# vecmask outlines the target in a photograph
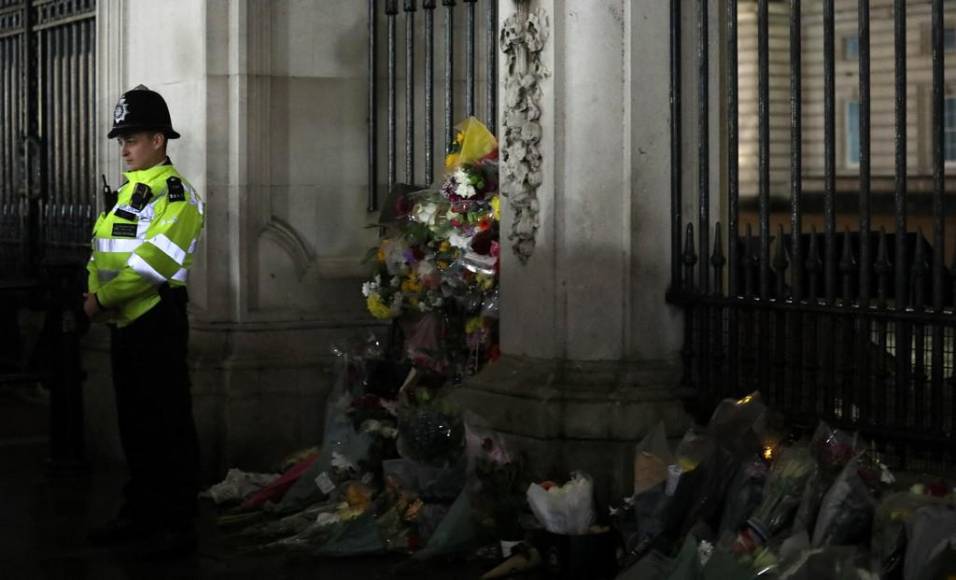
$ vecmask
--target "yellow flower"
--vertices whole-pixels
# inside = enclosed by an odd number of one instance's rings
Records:
[[[380,295],[376,293],[371,293],[367,299],[367,307],[370,313],[375,317],[381,319],[388,319],[393,318],[393,314],[390,308],[382,302]]]
[[[443,240],[445,241],[442,241],[439,247],[439,251],[444,252],[448,252],[450,248],[450,244],[447,240]]]
[[[475,276],[481,290],[487,290],[491,289],[494,285],[495,281],[494,277],[481,274]]]
[[[466,334],[472,334],[481,330],[482,326],[482,321],[481,317],[472,317],[466,321],[465,330]]]
[[[380,246],[377,252],[377,259],[379,263],[384,263],[385,261],[385,254],[384,247]]]
[[[406,280],[402,282],[401,288],[403,292],[414,294],[420,292],[422,288],[420,281],[414,276],[409,276]]]
[[[457,166],[459,162],[460,154],[456,153],[451,153],[446,156],[445,161],[445,167],[447,171]]]
[[[435,264],[439,270],[443,270],[447,269],[449,264],[447,262],[443,261],[439,261]]]
[[[490,199],[490,204],[493,210],[493,216],[496,221],[500,221],[501,212],[500,209],[500,196],[496,195]]]

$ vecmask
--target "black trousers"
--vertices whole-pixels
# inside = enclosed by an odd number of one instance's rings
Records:
[[[121,513],[148,525],[175,526],[189,523],[197,514],[199,455],[186,358],[189,332],[184,288],[172,290],[164,286],[159,304],[128,326],[111,330],[111,358],[120,436],[129,471],[129,480],[124,489],[125,501]]]

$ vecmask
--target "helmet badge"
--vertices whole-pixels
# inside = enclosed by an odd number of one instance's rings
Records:
[[[125,96],[122,96],[118,102],[113,112],[114,123],[119,123],[124,121],[129,113],[128,105],[126,101]]]

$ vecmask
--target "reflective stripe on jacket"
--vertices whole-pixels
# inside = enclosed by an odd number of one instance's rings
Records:
[[[101,305],[113,313],[111,321],[122,327],[128,325],[159,303],[158,287],[165,283],[175,287],[185,285],[204,221],[204,204],[194,189],[168,161],[148,169],[124,173],[128,182],[119,189],[117,205],[99,216],[93,228],[92,255],[87,267],[89,273],[88,286],[90,292],[95,293]],[[133,195],[138,183],[149,187],[151,195],[145,202],[139,202]]]

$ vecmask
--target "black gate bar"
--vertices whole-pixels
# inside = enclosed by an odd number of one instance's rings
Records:
[[[445,88],[444,92],[445,108],[444,126],[445,132],[445,154],[449,153],[455,137],[454,131],[454,16],[455,0],[442,0],[442,4],[446,7],[444,28],[445,34]]]
[[[933,172],[934,176],[933,209],[933,276],[932,307],[934,312],[941,313],[943,309],[943,272],[945,256],[944,216],[945,171],[944,96],[945,71],[944,22],[943,0],[933,0],[932,6],[933,116]],[[937,324],[932,326],[932,365],[930,415],[931,427],[939,433],[943,432],[943,415],[941,411],[943,406],[943,327]]]
[[[368,129],[367,137],[368,141],[368,187],[366,205],[367,212],[377,211],[378,197],[376,189],[378,178],[378,130],[377,93],[377,33],[378,35],[376,0],[368,0],[368,24],[369,28],[368,47]]]
[[[681,190],[682,168],[681,96],[681,0],[671,0],[670,9],[670,79],[671,153],[671,289],[675,294],[681,287],[681,254],[682,207]],[[734,255],[731,251],[731,267],[733,273]],[[735,222],[731,222],[731,228],[735,227]]]
[[[498,70],[497,63],[497,45],[498,25],[497,0],[486,1],[486,14],[487,18],[486,25],[486,125],[493,134],[497,134],[497,74]]]
[[[464,0],[467,7],[466,18],[466,75],[466,116],[476,116],[475,80],[476,78],[476,13],[475,0]]]
[[[825,239],[824,268],[825,300],[832,305],[835,300],[836,268],[835,251],[835,166],[836,162],[835,141],[835,83],[834,0],[824,0],[824,104],[825,174],[825,186],[824,233]]]
[[[698,154],[699,220],[698,225],[699,247],[698,254],[701,258],[699,264],[698,287],[702,293],[709,293],[709,282],[707,258],[709,254],[709,230],[710,226],[709,209],[709,56],[708,33],[708,0],[699,0],[698,19],[698,103]]]
[[[397,67],[396,62],[397,56],[396,19],[398,11],[397,0],[386,0],[387,38],[387,191],[391,192],[397,180],[397,87]]]
[[[425,66],[424,91],[425,121],[424,136],[425,140],[424,163],[424,184],[431,184],[434,180],[434,14],[436,6],[436,0],[423,0],[423,8],[425,12]]]
[[[416,0],[404,0],[405,24],[405,132],[405,165],[404,178],[406,183],[414,183],[415,121],[415,58],[414,41],[415,37],[414,14],[416,10]]]

